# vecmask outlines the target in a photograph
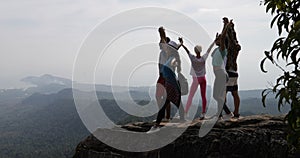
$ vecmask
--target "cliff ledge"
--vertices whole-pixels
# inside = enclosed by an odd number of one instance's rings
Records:
[[[215,158],[220,157],[254,157],[277,158],[292,157],[294,149],[288,146],[286,139],[287,133],[287,124],[284,120],[284,116],[255,115],[253,116],[248,116],[235,121],[230,120],[217,122],[209,133],[203,137],[198,137],[199,131],[202,121],[196,120],[191,124],[184,133],[173,142],[162,148],[153,151],[145,152],[124,152],[108,146],[100,141],[92,135],[88,136],[86,139],[79,143],[76,148],[76,152],[73,158],[130,158],[134,157],[143,158],[182,158],[205,157]],[[122,126],[122,130],[116,131],[119,132],[129,131],[138,132],[144,132],[149,130],[153,123],[136,122],[138,123],[133,123]],[[108,129],[99,129],[93,133],[94,135],[105,130],[110,130]]]

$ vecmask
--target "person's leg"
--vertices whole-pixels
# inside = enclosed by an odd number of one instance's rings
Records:
[[[215,75],[215,78],[213,90],[213,96],[216,101],[217,101],[218,111],[219,112],[221,112],[222,111],[225,98],[226,84],[226,72],[223,70],[216,70],[218,71],[214,71]]]
[[[227,89],[232,92],[231,93],[233,97],[234,101],[234,111],[233,113],[235,117],[238,117],[239,115],[239,111],[240,99],[238,93],[238,83],[237,85],[238,78],[239,76],[237,72],[229,71],[227,72],[229,76],[229,80],[227,84]]]
[[[239,91],[232,91],[232,95],[234,100],[234,108],[235,106],[234,112],[233,112],[235,116],[239,116],[239,110],[240,102],[240,98],[238,92]]]
[[[213,88],[213,97],[217,102],[218,104],[219,92],[220,94],[218,87],[219,86],[218,83],[218,79],[217,72],[215,72],[215,78]]]
[[[186,106],[185,113],[188,113],[188,111],[190,107],[195,93],[198,87],[198,81],[196,77],[193,77],[193,81],[191,86],[190,91],[187,102]]]
[[[158,82],[162,80],[160,79],[159,79],[157,84],[156,85],[156,98],[157,104],[159,109],[161,109],[164,104],[164,100],[166,102],[165,98],[167,97],[163,94],[165,94],[165,90],[164,86],[160,83]],[[170,104],[168,104],[166,108],[166,118],[168,118],[169,120],[170,116],[170,112],[167,110],[170,110]]]
[[[206,113],[206,107],[207,103],[206,94],[206,85],[207,85],[206,81],[206,77],[205,76],[203,77],[198,77],[198,81],[200,84],[200,91],[202,99],[202,113]]]
[[[164,103],[165,98],[164,96],[165,92],[164,83],[164,79],[161,77],[159,77],[156,85],[156,92],[155,94],[158,107],[159,105],[159,110]]]
[[[164,101],[166,101],[166,96],[164,95],[165,93],[165,89],[164,85],[163,85],[165,81],[164,80],[162,77],[159,77],[159,78],[156,85],[156,97],[157,105],[159,106],[159,110],[164,104]],[[166,110],[166,119],[170,119],[170,110],[171,112],[170,101],[167,105]]]
[[[230,114],[231,112],[228,107],[226,103],[226,101],[223,106],[223,110],[224,110],[226,114]]]
[[[165,114],[166,112],[166,117],[164,118],[169,119],[170,119],[171,111],[171,105],[169,100],[166,106],[166,109]]]
[[[169,100],[166,100],[165,104],[163,106],[159,111],[157,115],[156,123],[157,127],[161,122],[165,115],[166,106],[170,103]]]
[[[181,98],[180,96],[180,101],[176,103],[173,102],[176,107],[178,108],[179,112],[180,120],[185,120],[185,111],[183,107],[182,100],[181,102]]]
[[[185,113],[182,102],[181,100],[179,105],[178,109],[179,107],[179,112],[180,120],[185,120]]]
[[[224,100],[223,110],[224,110],[226,114],[230,114],[231,112],[228,107],[226,103],[226,95],[225,98],[225,102]]]

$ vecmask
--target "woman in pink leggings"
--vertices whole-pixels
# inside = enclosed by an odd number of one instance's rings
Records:
[[[191,86],[190,91],[187,102],[185,112],[187,114],[192,102],[192,100],[196,91],[198,87],[199,84],[200,86],[200,91],[202,98],[202,115],[200,118],[200,119],[204,119],[205,117],[207,100],[206,97],[206,76],[205,78],[206,72],[206,68],[205,63],[208,56],[211,50],[215,43],[213,42],[209,47],[206,53],[202,56],[201,57],[202,47],[198,45],[194,48],[196,55],[197,56],[192,55],[186,47],[186,46],[183,45],[183,41],[181,39],[181,44],[188,54],[191,61],[191,69],[190,73],[193,78],[193,81]]]

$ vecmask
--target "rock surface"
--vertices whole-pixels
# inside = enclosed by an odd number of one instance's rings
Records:
[[[277,158],[292,157],[293,150],[289,147],[286,140],[287,132],[287,123],[284,122],[284,116],[255,115],[245,117],[238,120],[222,120],[217,122],[209,133],[203,137],[198,136],[200,127],[203,121],[198,120],[194,120],[183,134],[174,141],[166,146],[156,150],[145,152],[127,152],[118,150],[103,143],[92,135],[89,136],[84,140],[78,144],[74,158],[131,158],[135,157],[142,158],[183,158],[206,157],[214,158],[221,157],[225,158],[234,157],[252,157]],[[152,125],[152,123],[145,123],[139,122],[122,126],[122,129],[99,129],[93,134],[95,135],[107,132],[126,132],[130,131],[139,133],[148,131]]]

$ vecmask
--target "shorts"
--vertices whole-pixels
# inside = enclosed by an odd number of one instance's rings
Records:
[[[226,86],[226,91],[238,91],[238,82],[237,84],[238,76],[239,76],[237,72],[229,71],[227,71],[227,72],[229,79],[227,83],[226,84],[227,88]]]

